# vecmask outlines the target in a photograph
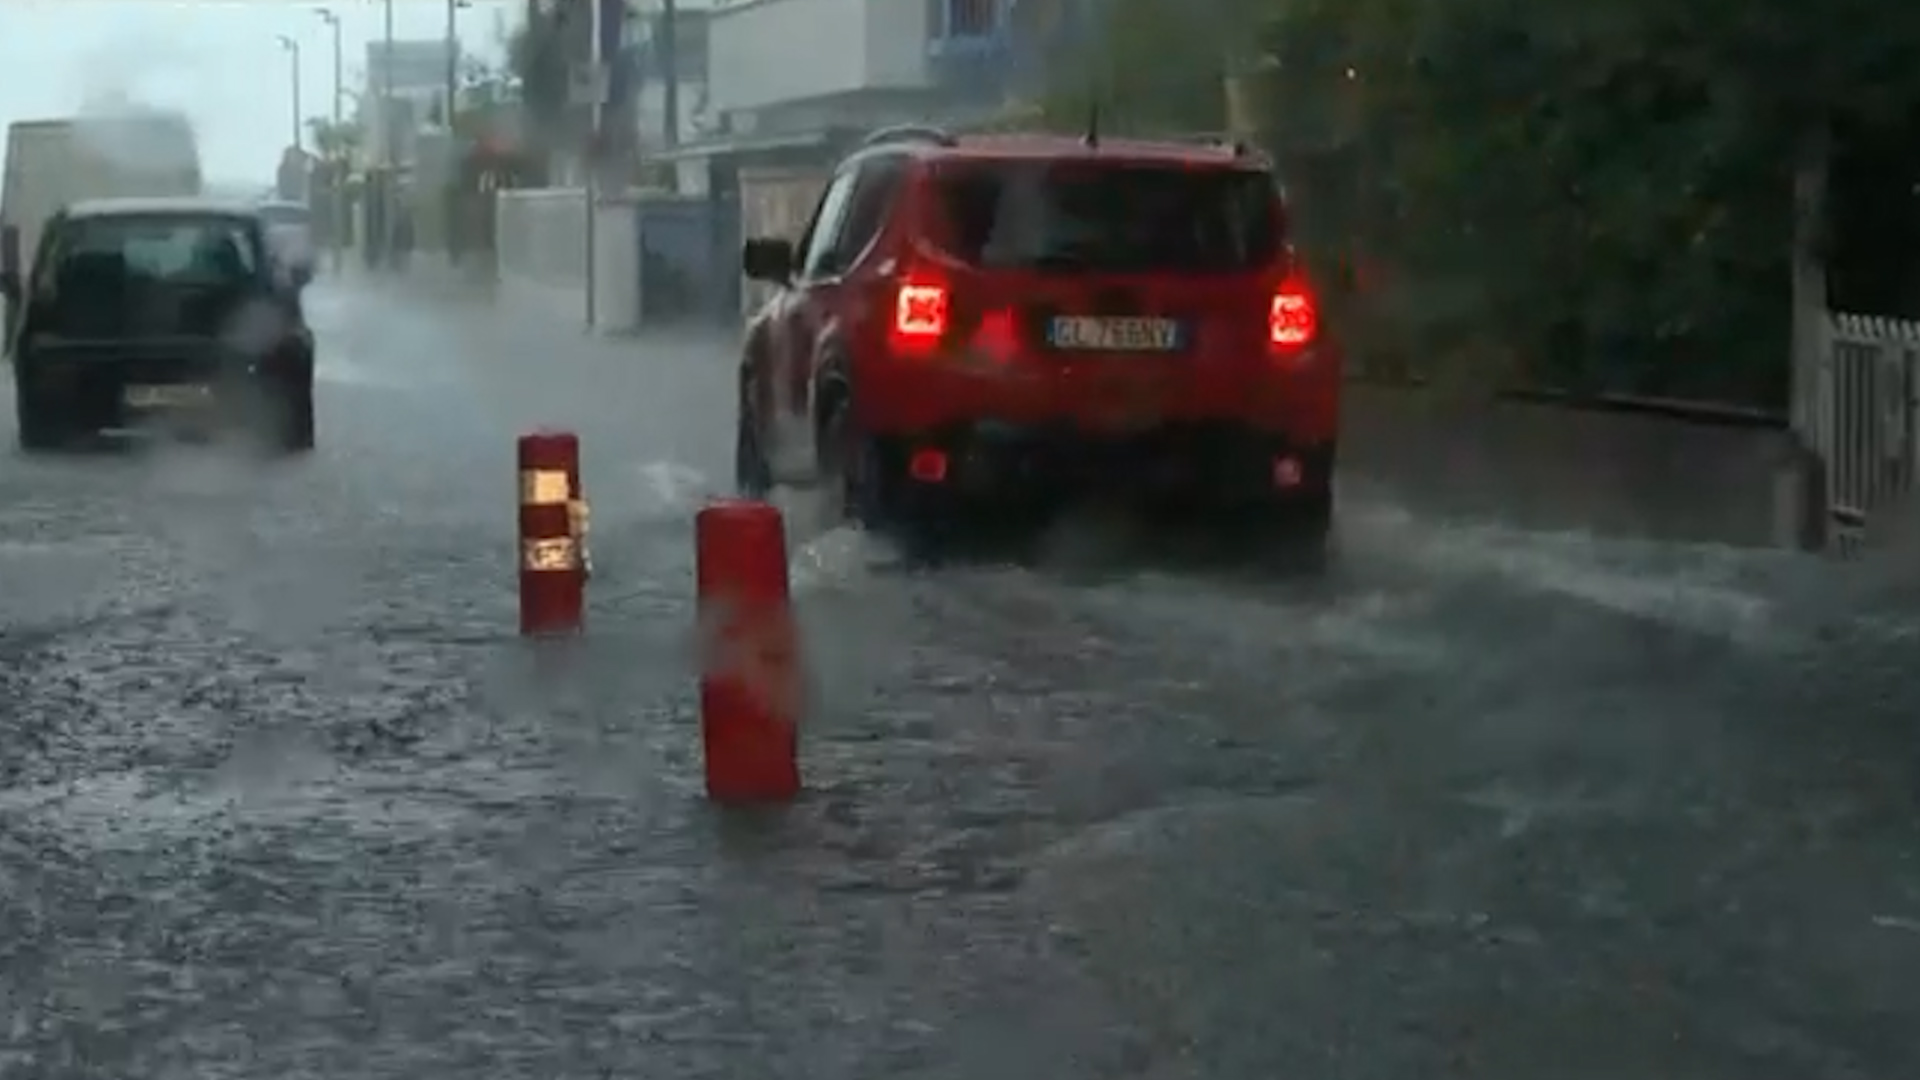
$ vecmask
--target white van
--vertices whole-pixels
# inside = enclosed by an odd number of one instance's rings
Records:
[[[120,113],[10,123],[7,130],[4,170],[0,175],[0,276],[10,272],[22,283],[29,281],[43,223],[69,203],[98,198],[199,196],[202,179],[197,143],[191,124],[182,113],[132,110]],[[12,338],[14,315],[9,310],[0,347]]]

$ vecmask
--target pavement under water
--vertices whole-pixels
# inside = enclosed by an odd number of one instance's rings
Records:
[[[1069,521],[1034,558],[922,566],[789,500],[793,569],[814,702],[803,737],[808,794],[781,812],[721,814],[702,802],[692,681],[691,512],[729,476],[732,360],[724,343],[688,335],[610,342],[491,309],[423,303],[402,291],[322,281],[311,306],[321,339],[320,450],[293,461],[170,442],[0,461],[0,1074],[28,1077],[1078,1077],[1883,1078],[1920,1072],[1920,869],[1914,826],[1919,576],[1893,558],[1845,568],[1726,547],[1525,528],[1495,516],[1450,517],[1358,471],[1345,486],[1337,557],[1321,573],[1277,575],[1191,557],[1091,518]],[[542,423],[579,431],[594,514],[593,610],[579,641],[531,644],[513,636],[513,435]]]

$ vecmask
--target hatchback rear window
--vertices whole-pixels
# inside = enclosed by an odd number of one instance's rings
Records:
[[[1249,170],[1172,165],[1063,162],[947,162],[933,179],[938,203],[945,215],[945,235],[937,238],[950,255],[980,267],[1020,267],[1066,272],[1229,272],[1269,266],[1279,253],[1281,224],[1276,190],[1269,175]]]
[[[256,271],[255,248],[242,221],[221,216],[173,215],[111,215],[71,221],[60,238],[58,261],[61,275],[99,282],[108,279],[156,285],[226,285],[248,281]]]

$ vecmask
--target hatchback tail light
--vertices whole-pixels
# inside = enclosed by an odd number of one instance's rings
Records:
[[[1269,311],[1269,344],[1275,350],[1297,350],[1312,343],[1317,336],[1319,315],[1317,302],[1303,280],[1291,277],[1282,282],[1271,297]]]
[[[951,311],[951,288],[946,282],[924,275],[910,275],[903,280],[896,293],[891,337],[895,345],[911,349],[926,349],[936,344],[948,333]]]
[[[271,374],[293,376],[299,374],[305,359],[305,351],[300,340],[291,334],[280,337],[266,352],[263,358],[262,369]]]

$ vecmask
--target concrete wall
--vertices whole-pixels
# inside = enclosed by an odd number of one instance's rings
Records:
[[[1340,465],[1349,481],[1376,487],[1406,505],[1433,512],[1499,520],[1527,527],[1762,547],[1792,544],[1782,529],[1791,518],[1779,480],[1791,461],[1791,442],[1786,430],[1456,397],[1450,400],[1419,391],[1350,384],[1347,390]]]
[[[585,191],[576,187],[503,191],[497,194],[497,273],[499,296],[508,302],[548,308],[575,321],[585,317],[588,256]],[[631,332],[639,327],[639,256],[635,207],[632,195],[605,198],[595,210],[594,274],[595,294],[594,329],[611,333]]]
[[[782,102],[871,89],[916,89],[928,85],[928,9],[924,0],[748,0],[714,9],[709,22],[709,90],[713,110],[751,110]]]

